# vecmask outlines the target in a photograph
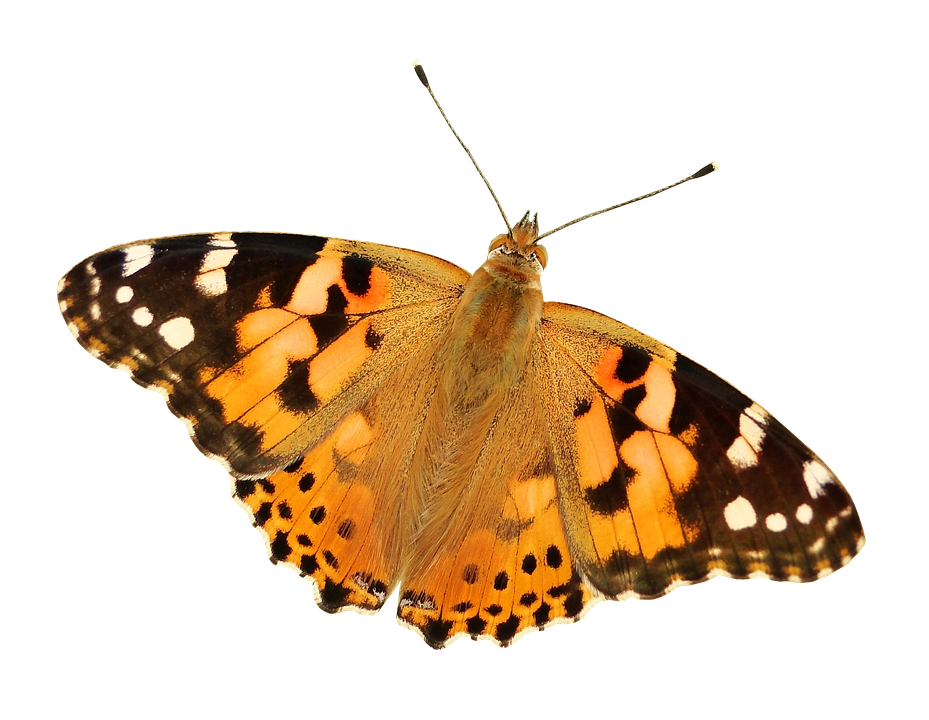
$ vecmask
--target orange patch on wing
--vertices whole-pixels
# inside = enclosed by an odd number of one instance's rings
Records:
[[[277,308],[265,308],[250,313],[241,319],[236,326],[236,339],[239,350],[244,352],[252,349],[300,319],[296,314]],[[304,319],[305,327],[312,333]]]
[[[641,431],[635,433],[621,445],[620,453],[625,463],[636,472],[635,476],[627,488],[627,494],[640,546],[646,558],[652,558],[661,550],[667,547],[681,547],[685,544],[684,530],[675,510],[672,485],[686,487],[691,481],[696,470],[696,463],[682,442],[667,437],[659,444],[655,435],[649,432]],[[673,470],[666,468],[663,450],[667,451]]]
[[[594,379],[608,396],[617,401],[621,400],[623,394],[630,385],[622,382],[614,375],[622,355],[622,348],[611,346],[603,354],[599,362],[594,369]]]
[[[322,351],[309,363],[309,384],[313,394],[323,402],[327,401],[340,392],[349,384],[352,378],[373,351],[366,341],[367,333],[371,322],[366,319],[358,322]]]
[[[215,378],[204,389],[207,394],[219,401],[223,408],[225,421],[230,422],[236,420],[270,396],[287,377],[289,362],[304,359],[313,355],[317,349],[316,335],[305,318],[299,318],[256,347],[238,362]]]
[[[591,407],[589,411],[575,420],[577,432],[578,480],[582,488],[592,488],[599,485],[610,476],[618,464],[615,443],[602,399],[597,394],[591,402]]]
[[[388,297],[390,283],[388,275],[378,267],[372,267],[369,276],[369,289],[362,295],[356,295],[350,291],[343,277],[343,260],[338,257],[321,257],[303,272],[285,309],[301,315],[316,315],[325,312],[328,302],[328,289],[334,285],[339,287],[347,300],[345,314],[359,314],[369,312],[383,308]]]

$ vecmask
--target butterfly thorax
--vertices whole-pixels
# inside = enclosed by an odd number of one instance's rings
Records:
[[[426,564],[434,555],[433,550],[449,540],[462,539],[474,528],[491,524],[493,519],[463,515],[459,508],[479,506],[472,501],[474,493],[488,490],[478,486],[474,473],[482,449],[502,406],[509,400],[523,378],[541,320],[543,302],[538,265],[516,253],[491,256],[469,281],[454,314],[437,357],[438,384],[428,412],[411,471],[412,504],[420,521],[414,532],[418,550],[411,555]],[[413,567],[413,574],[425,568]]]

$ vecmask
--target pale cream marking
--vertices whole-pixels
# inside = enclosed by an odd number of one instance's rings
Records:
[[[66,301],[62,300],[59,301],[59,306],[60,310],[62,313],[66,311],[68,309],[68,305]]]
[[[675,404],[676,390],[670,371],[655,362],[651,362],[643,377],[643,382],[646,388],[646,395],[644,399],[638,406],[635,413],[638,418],[650,428],[659,432],[668,433],[670,418]]]
[[[740,434],[749,444],[756,453],[760,451],[765,434],[764,424],[759,424],[748,412],[753,408],[748,408],[740,417]]]
[[[768,578],[771,576],[768,572],[761,570],[757,570],[748,574],[747,578],[751,579],[764,578]]]
[[[102,284],[100,279],[98,276],[94,276],[91,280],[90,287],[90,294],[96,296],[99,292]]]
[[[72,334],[76,338],[80,338],[80,330],[75,323],[68,321],[67,325]]]
[[[817,574],[817,579],[821,579],[831,574],[835,571],[831,568],[827,567],[820,570]]]
[[[89,307],[91,317],[95,320],[99,320],[101,316],[100,305],[96,302],[92,302]]]
[[[851,516],[853,511],[853,506],[849,505],[841,511],[839,513],[839,517],[843,518],[847,518]]]
[[[712,557],[717,558],[721,557],[723,553],[721,549],[716,547],[708,549],[708,554]]]
[[[229,264],[237,253],[237,249],[233,247],[214,250],[209,252],[204,255],[199,272],[204,273],[214,270],[224,268]]]
[[[64,277],[63,277],[59,279],[57,286],[57,294],[59,294],[60,295],[63,291],[65,287],[66,282]]]
[[[833,533],[841,521],[839,517],[832,517],[827,521],[825,525],[825,529],[827,533]]]
[[[731,464],[738,469],[743,469],[756,466],[758,462],[758,457],[750,442],[741,436],[734,440],[732,444],[727,451],[727,456]]]
[[[809,524],[813,517],[813,510],[808,504],[804,503],[797,507],[795,515],[798,521],[803,524]]]
[[[862,535],[858,540],[856,544],[856,552],[860,552],[863,548],[865,544],[865,539]]]
[[[133,245],[123,251],[125,258],[123,268],[123,276],[127,277],[139,271],[151,263],[154,255],[154,251],[151,245]]]
[[[128,286],[122,286],[117,290],[115,294],[115,298],[118,303],[124,304],[130,301],[134,297],[134,292],[132,288]]]
[[[195,285],[200,292],[205,296],[212,297],[224,294],[228,290],[225,270],[220,268],[196,276]]]
[[[179,350],[190,344],[195,339],[195,334],[193,326],[189,318],[185,317],[176,317],[162,324],[159,329],[159,334],[164,338],[165,342],[173,348]]]
[[[753,507],[749,501],[743,497],[741,495],[727,505],[724,511],[724,517],[730,529],[735,530],[745,529],[754,526],[757,521],[757,516]]]
[[[819,554],[822,550],[825,544],[825,537],[821,537],[813,543],[808,548],[809,552],[815,554]]]
[[[780,513],[774,513],[767,516],[765,520],[765,524],[768,529],[773,532],[781,532],[786,529],[788,525],[786,517]]]
[[[153,320],[153,316],[147,307],[142,306],[137,308],[132,314],[132,320],[138,325],[142,327],[147,327]]]
[[[221,232],[212,234],[209,243],[210,245],[218,247],[227,247],[231,248],[236,246],[235,242],[231,239],[232,235],[232,232]]]
[[[92,263],[90,262],[89,262],[85,264],[85,272],[89,275],[93,276],[97,274],[95,269]]]
[[[308,316],[324,313],[328,303],[328,287],[338,283],[342,276],[342,263],[340,258],[321,257],[315,263],[304,270],[292,294],[289,302],[285,309],[297,314]]]
[[[836,478],[832,474],[819,460],[814,458],[805,463],[803,467],[803,478],[807,486],[809,492],[812,498],[816,498],[824,494],[824,485],[835,482]]]
[[[765,560],[769,554],[764,551],[753,550],[749,550],[745,552],[746,556],[753,560]]]

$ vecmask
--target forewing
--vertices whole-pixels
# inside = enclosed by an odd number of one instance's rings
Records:
[[[545,303],[541,334],[552,392],[546,396],[558,490],[570,546],[579,567],[596,588],[609,597],[657,597],[678,586],[720,575],[800,581],[815,580],[845,565],[865,544],[861,524],[849,494],[823,462],[759,405],[704,368],[658,342],[614,320],[585,309],[557,303]]]
[[[360,407],[397,364],[409,358],[423,328],[448,316],[470,275],[452,264],[420,253],[371,244],[314,236],[265,233],[216,233],[154,239],[111,248],[79,263],[59,283],[59,303],[65,319],[79,342],[96,358],[127,371],[137,383],[163,393],[172,411],[187,423],[194,441],[203,452],[223,460],[235,476],[263,477],[298,458],[329,435],[348,413]]]

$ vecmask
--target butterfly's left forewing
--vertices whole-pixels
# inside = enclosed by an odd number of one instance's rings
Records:
[[[569,543],[579,568],[594,586],[607,597],[657,597],[682,584],[698,582],[718,574],[800,581],[814,580],[846,564],[864,545],[862,527],[849,494],[823,462],[761,407],[704,368],[658,342],[614,320],[585,309],[557,303],[546,303],[541,329],[552,393],[546,396],[559,496]]]
[[[126,370],[137,383],[164,394],[172,411],[189,425],[193,439],[204,452],[223,460],[236,476],[259,476],[282,467],[327,436],[345,415],[357,407],[386,379],[392,367],[409,356],[425,326],[448,317],[469,274],[454,265],[420,253],[371,244],[313,236],[266,233],[218,233],[164,238],[115,247],[91,257],[74,267],[60,282],[59,301],[64,318],[79,341],[92,354],[112,366]]]

